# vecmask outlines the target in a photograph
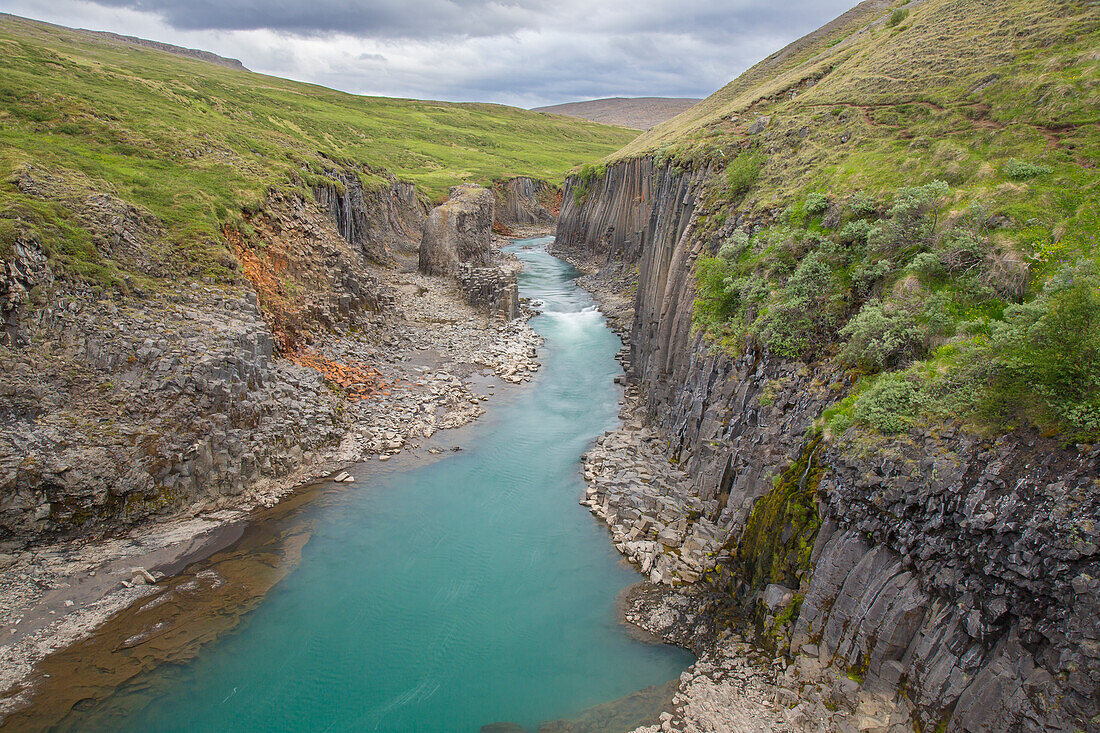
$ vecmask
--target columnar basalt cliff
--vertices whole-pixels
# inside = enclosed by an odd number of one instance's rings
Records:
[[[273,194],[261,210],[249,213],[250,240],[226,231],[244,278],[228,288],[198,282],[135,295],[142,304],[66,280],[56,281],[37,242],[32,237],[16,243],[0,281],[10,368],[5,370],[6,419],[1,433],[0,540],[17,545],[37,537],[84,531],[178,509],[197,500],[240,494],[264,481],[281,479],[339,443],[349,426],[339,398],[330,393],[320,373],[279,358],[333,331],[379,326],[394,309],[394,296],[369,272],[363,252],[343,240],[315,202]],[[158,233],[155,217],[109,194],[86,194],[66,178],[26,168],[17,175],[17,186],[28,195],[71,206],[118,260],[129,256],[139,266]],[[370,205],[360,197],[352,215],[370,230],[398,238],[381,195]],[[286,289],[292,284],[308,290],[308,297],[291,299]],[[150,261],[142,266],[151,274],[164,264]]]
[[[548,226],[555,224],[561,205],[561,190],[545,181],[525,176],[520,176],[493,182],[492,189],[496,199],[495,212],[495,222],[498,227]]]
[[[320,204],[327,209],[344,239],[361,250],[370,261],[382,263],[391,261],[396,253],[406,253],[418,246],[426,218],[427,206],[412,183],[399,181],[391,176],[381,176],[381,185],[366,191],[357,170],[333,169],[329,173],[332,183],[318,182],[313,185],[313,193]]]
[[[655,430],[665,455],[690,477],[690,484],[665,486],[655,511],[647,509],[645,479],[593,486],[589,504],[608,521],[621,549],[657,581],[693,581],[702,575],[753,614],[767,584],[790,585],[802,606],[781,647],[796,657],[805,646],[846,673],[853,670],[868,691],[891,690],[913,706],[914,719],[932,728],[950,719],[953,730],[1095,729],[1100,675],[1097,593],[1100,582],[1100,448],[1065,446],[1024,431],[989,440],[953,427],[876,440],[846,434],[818,447],[813,436],[824,411],[849,394],[852,379],[832,361],[804,362],[781,358],[751,341],[735,355],[707,341],[691,321],[697,290],[692,266],[699,256],[713,254],[720,235],[699,233],[696,225],[710,169],[680,173],[644,157],[611,164],[595,182],[569,179],[554,251],[603,270],[612,287],[627,288],[622,272],[637,272],[627,370],[639,387],[644,422]],[[762,498],[780,490],[780,476],[795,464],[817,484],[810,500],[816,518],[800,536],[782,511],[770,531],[782,538],[766,548],[753,545],[745,529]],[[744,572],[744,559],[759,565],[759,553],[798,555],[798,540],[815,544],[810,562],[793,574]],[[679,561],[703,541],[690,527],[702,522],[723,548],[689,565]],[[725,231],[769,220],[766,213],[732,217]],[[596,452],[602,462],[609,447]]]

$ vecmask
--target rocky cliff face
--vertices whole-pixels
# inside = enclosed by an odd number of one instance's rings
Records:
[[[708,171],[676,172],[644,158],[613,164],[596,182],[567,181],[555,251],[602,267],[612,287],[629,288],[627,272],[637,279],[627,368],[638,386],[642,415],[664,453],[691,481],[668,481],[651,501],[664,517],[647,510],[647,482],[626,477],[589,497],[595,510],[607,519],[623,550],[651,574],[664,554],[657,579],[670,582],[708,576],[774,633],[778,615],[798,619],[779,633],[782,646],[797,656],[805,645],[874,692],[885,691],[911,704],[914,718],[933,727],[949,720],[953,730],[1097,729],[1097,693],[1100,689],[1100,615],[1096,606],[1100,554],[1099,449],[1060,446],[1034,435],[1014,434],[988,440],[954,428],[876,439],[851,431],[818,445],[814,426],[824,409],[847,394],[849,381],[833,364],[786,361],[751,345],[735,356],[713,347],[692,332],[693,261],[717,245],[697,235],[691,223]],[[763,592],[767,586],[790,586],[788,609],[764,607]],[[808,496],[812,522],[795,518],[796,495]],[[657,555],[637,552],[637,543],[649,541]],[[699,553],[710,537],[714,553]]]
[[[345,240],[360,249],[370,261],[382,263],[391,261],[395,254],[412,251],[419,244],[426,217],[427,207],[412,184],[386,176],[386,185],[366,191],[356,171],[336,169],[329,172],[332,183],[313,185],[313,192],[316,199],[328,212]]]
[[[424,213],[413,187],[391,181],[388,189],[364,191],[354,174],[315,190],[317,202],[273,192],[260,209],[244,213],[249,235],[228,227],[223,234],[234,256],[235,282],[168,277],[173,262],[157,259],[160,226],[153,215],[108,193],[91,193],[63,176],[27,167],[14,180],[23,193],[70,210],[101,253],[150,279],[131,283],[129,292],[96,286],[56,273],[32,234],[13,242],[0,261],[0,356],[4,361],[0,389],[0,546],[14,548],[45,537],[84,533],[201,503],[217,505],[264,483],[280,483],[342,442],[352,414],[317,371],[281,357],[344,331],[384,334],[396,311],[394,295],[374,275],[369,263],[409,249],[418,242]]]
[[[561,191],[544,181],[523,176],[493,182],[492,189],[496,200],[495,209],[495,220],[498,226],[510,227],[521,226],[550,225],[556,221],[561,205]]]

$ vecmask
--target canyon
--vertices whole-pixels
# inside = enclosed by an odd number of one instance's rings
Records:
[[[113,719],[135,727],[180,724],[189,699],[206,711],[235,684],[213,660],[240,659],[239,675],[274,666],[269,640],[286,618],[343,632],[316,655],[297,646],[314,686],[331,657],[380,696],[369,711],[310,692],[279,714],[319,722],[382,725],[554,731],[1100,731],[1100,288],[1095,242],[1099,22],[1091,10],[1069,0],[864,2],[639,136],[527,112],[394,100],[373,101],[350,116],[321,89],[308,112],[283,119],[270,99],[246,114],[218,101],[225,130],[194,117],[196,133],[161,141],[147,123],[129,144],[159,151],[200,205],[164,201],[116,171],[107,184],[58,147],[40,161],[9,145],[0,222],[0,624],[1,712],[15,729]],[[453,139],[447,160],[410,161],[405,142],[366,145],[362,114],[435,115]],[[119,124],[88,101],[66,106],[55,117],[7,99],[25,150],[43,150],[82,124],[106,141]],[[513,160],[491,157],[481,131],[513,118],[534,126]],[[48,47],[55,31],[7,17],[0,31]],[[245,70],[215,58],[224,100],[241,99]],[[79,52],[117,62],[119,38],[88,37]],[[347,638],[384,661],[369,674],[343,655]],[[257,687],[232,703],[257,722],[266,716]],[[148,55],[183,95],[175,65],[202,61]],[[148,681],[174,699],[175,708],[149,704]],[[586,682],[568,660],[585,656],[599,679]],[[384,660],[410,661],[391,690]],[[309,609],[333,587],[349,600]],[[14,55],[12,68],[35,69],[35,55]],[[234,126],[247,126],[258,142],[241,145]],[[464,653],[480,672],[460,680]],[[170,660],[191,665],[178,685]],[[539,660],[556,670],[540,689]],[[234,185],[211,185],[211,169]]]

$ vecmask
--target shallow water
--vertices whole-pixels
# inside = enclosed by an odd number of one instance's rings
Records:
[[[549,720],[577,716],[586,709],[675,677],[693,661],[685,650],[642,642],[619,622],[615,608],[616,593],[639,578],[610,546],[605,528],[576,503],[584,488],[577,459],[592,439],[615,426],[620,394],[612,380],[620,371],[613,358],[620,345],[585,292],[574,286],[572,267],[546,254],[544,237],[510,246],[526,262],[520,283],[522,295],[542,301],[544,312],[531,323],[546,339],[539,378],[490,411],[462,451],[431,464],[359,481],[319,502],[296,509],[311,529],[297,563],[237,625],[186,662],[162,665],[135,678],[110,697],[66,721],[63,727],[139,731],[476,731],[483,725],[506,720],[532,729]]]

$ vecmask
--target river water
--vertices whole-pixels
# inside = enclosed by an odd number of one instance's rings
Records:
[[[83,730],[178,731],[477,731],[484,725],[508,721],[531,730],[550,720],[575,717],[588,708],[674,678],[694,660],[684,649],[642,641],[618,619],[614,599],[623,588],[639,579],[610,546],[606,530],[576,502],[584,489],[577,460],[591,440],[616,424],[620,392],[612,381],[620,371],[613,357],[620,345],[587,294],[573,283],[574,269],[545,252],[550,238],[518,241],[509,248],[526,263],[520,279],[521,294],[544,304],[531,325],[547,339],[537,380],[492,407],[460,451],[430,464],[362,478],[321,501],[295,510],[311,529],[295,564],[236,625],[189,659],[144,672],[61,727]]]

